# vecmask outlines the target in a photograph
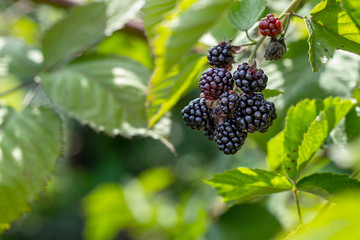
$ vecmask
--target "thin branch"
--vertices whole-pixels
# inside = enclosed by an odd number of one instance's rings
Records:
[[[248,32],[248,30],[245,30],[246,35],[249,40],[254,43],[256,43],[256,41],[251,38]]]

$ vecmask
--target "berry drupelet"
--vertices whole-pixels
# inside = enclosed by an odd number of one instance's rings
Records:
[[[274,119],[276,119],[275,107],[272,102],[267,102],[263,97],[262,93],[254,93],[250,94],[245,94],[241,96],[240,103],[239,111],[236,112],[235,121],[240,127],[244,129],[249,133],[253,133],[257,131],[266,132],[269,126],[271,126]]]
[[[263,36],[275,36],[281,29],[281,23],[279,19],[272,14],[268,14],[265,18],[262,18],[259,24],[260,32]]]
[[[218,126],[216,130],[215,140],[218,145],[219,150],[223,151],[224,153],[228,155],[230,154],[234,154],[241,148],[245,141],[247,137],[247,133],[238,128],[238,127],[233,121],[229,121],[229,120],[224,122],[224,124]]]
[[[210,48],[208,52],[207,58],[209,62],[210,65],[216,67],[222,67],[227,68],[231,63],[233,59],[232,50],[232,46],[230,42],[226,41],[222,41],[217,45]]]
[[[206,99],[197,98],[193,100],[182,110],[183,121],[184,119],[185,124],[193,129],[198,129],[198,130],[206,128],[209,122],[209,118],[210,110],[206,104]]]
[[[268,79],[266,75],[264,73],[262,69],[256,69],[252,67],[247,63],[244,62],[243,64],[238,66],[237,70],[234,72],[233,79],[234,80],[236,85],[245,93],[260,92],[266,88],[267,81]]]
[[[214,68],[209,68],[204,72],[203,72],[201,77],[199,81],[199,86],[203,97],[212,100],[217,100],[220,96],[223,93],[228,91],[232,89],[234,84],[231,73],[225,69],[216,67]]]

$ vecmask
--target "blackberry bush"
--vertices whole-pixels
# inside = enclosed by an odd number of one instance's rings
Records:
[[[274,104],[265,100],[262,93],[255,93],[251,94],[245,94],[241,96],[240,101],[240,108],[238,112],[236,112],[235,121],[240,127],[244,129],[249,133],[253,133],[257,131],[266,132],[269,126],[271,126],[274,119],[276,119],[276,110]]]
[[[199,82],[199,86],[201,91],[202,92],[204,97],[211,100],[215,100],[219,98],[221,94],[228,91],[232,89],[234,84],[231,73],[225,69],[216,67],[214,68],[209,68],[204,72],[203,72]]]
[[[234,154],[241,148],[245,141],[247,137],[247,133],[243,131],[232,121],[224,121],[224,124],[218,126],[216,130],[215,140],[218,145],[219,150],[223,151],[224,153],[228,155],[230,154]]]
[[[227,68],[231,63],[233,59],[232,50],[232,46],[230,42],[228,41],[222,41],[216,46],[211,47],[208,52],[207,57],[208,60],[210,65],[216,67],[222,67]]]
[[[209,116],[210,110],[206,104],[206,100],[201,98],[197,98],[193,100],[182,110],[183,121],[184,119],[185,124],[193,129],[197,129],[199,130],[205,128],[208,124],[209,120]]]
[[[238,66],[237,70],[234,72],[233,77],[234,80],[236,85],[245,93],[260,92],[266,88],[267,81],[268,79],[266,75],[264,73],[262,69],[257,69],[251,66],[247,63],[243,63],[243,64]]]
[[[259,24],[260,32],[263,36],[275,36],[281,29],[281,23],[279,19],[272,14],[268,14],[265,18],[262,18]]]

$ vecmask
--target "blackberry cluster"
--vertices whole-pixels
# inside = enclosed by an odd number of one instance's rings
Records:
[[[244,64],[238,66],[237,70],[234,73],[233,78],[236,84],[244,93],[259,92],[260,92],[266,88],[267,81],[268,79],[266,75],[264,73],[262,69],[256,69],[248,64],[249,63],[242,63]]]
[[[233,59],[232,51],[233,51],[231,43],[228,41],[222,41],[216,46],[211,47],[208,52],[207,58],[209,62],[210,65],[216,67],[228,68],[228,66],[230,66]]]
[[[281,29],[281,23],[279,19],[272,14],[268,14],[265,18],[262,18],[259,24],[260,32],[263,36],[275,36]]]
[[[251,66],[247,63],[240,64],[233,75],[227,70],[233,58],[231,52],[232,47],[229,42],[221,42],[216,46],[210,48],[208,56],[209,64],[213,66],[202,73],[199,84],[201,92],[200,97],[193,100],[182,110],[182,115],[186,125],[194,129],[202,130],[205,136],[217,143],[219,149],[226,154],[235,154],[243,145],[249,133],[260,132],[266,132],[276,118],[276,110],[274,104],[265,100],[261,91],[266,88],[267,78],[263,70]],[[225,61],[228,51],[230,51],[231,58]]]

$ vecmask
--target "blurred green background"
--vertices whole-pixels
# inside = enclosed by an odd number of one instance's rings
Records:
[[[275,194],[268,198],[242,205],[226,206],[216,194],[215,190],[203,182],[215,173],[242,166],[253,168],[266,168],[266,142],[283,128],[285,112],[292,105],[305,98],[323,98],[329,96],[351,97],[354,88],[359,87],[360,65],[359,56],[339,51],[318,73],[312,73],[308,59],[307,29],[301,19],[294,19],[290,27],[287,40],[288,50],[283,60],[277,63],[265,63],[261,58],[258,62],[269,76],[269,88],[281,90],[286,94],[270,99],[276,103],[279,117],[267,134],[254,134],[235,156],[227,156],[217,150],[216,144],[207,140],[202,133],[187,128],[183,123],[180,112],[182,108],[199,95],[199,90],[195,89],[179,101],[172,110],[172,123],[171,140],[178,155],[173,154],[163,143],[150,138],[139,138],[127,139],[120,137],[113,138],[93,130],[74,121],[68,120],[66,155],[59,160],[55,177],[33,206],[33,212],[25,214],[11,225],[11,229],[0,236],[4,240],[80,239],[157,240],[167,239],[252,240],[273,239],[281,233],[291,230],[298,223],[292,195],[287,193]],[[41,56],[37,50],[40,46],[40,39],[44,32],[65,14],[68,9],[24,0],[0,0],[0,52],[6,52],[2,45],[6,39],[11,39],[20,53],[22,44],[33,48],[31,58],[41,61]],[[90,51],[94,53],[121,55],[127,56],[152,69],[153,64],[148,43],[137,27],[128,26],[107,37]],[[326,143],[327,149],[317,153],[313,171],[331,171],[341,173],[350,173],[354,164],[340,165],[336,162],[339,151],[347,151],[350,161],[359,154],[344,146],[343,122],[333,133]],[[236,37],[234,41],[240,43],[246,39],[225,18],[201,39],[195,52],[205,55],[208,47],[220,40]],[[301,198],[305,221],[310,221],[325,202],[319,198],[304,193]],[[0,99],[15,108],[20,109],[25,93],[20,91]],[[1,92],[18,85],[19,81],[15,76],[0,74],[0,84]],[[271,1],[275,13],[285,8],[290,1]],[[308,14],[318,1],[308,1],[301,13]],[[237,61],[247,60],[249,53],[240,54]],[[26,66],[18,66],[20,70]]]

